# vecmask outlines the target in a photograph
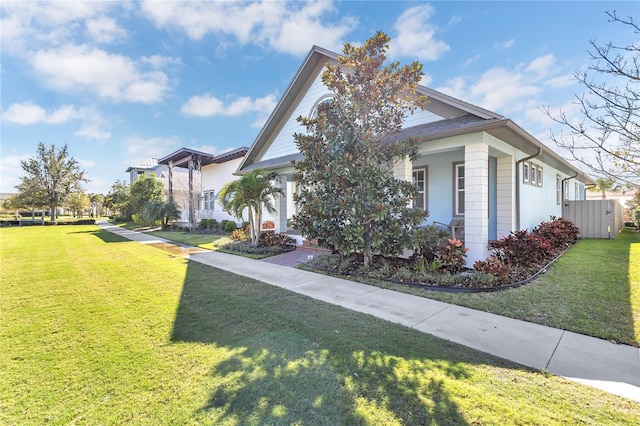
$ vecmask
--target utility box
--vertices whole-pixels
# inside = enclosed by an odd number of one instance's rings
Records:
[[[565,200],[563,206],[563,218],[572,221],[580,230],[580,238],[614,239],[623,227],[623,208],[617,200]]]

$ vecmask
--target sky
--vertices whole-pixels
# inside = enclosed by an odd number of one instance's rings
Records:
[[[233,2],[206,1],[14,2],[0,1],[0,193],[14,192],[22,174],[19,161],[35,155],[38,142],[59,147],[66,145],[91,181],[84,185],[87,192],[106,194],[116,180],[128,180],[127,167],[139,165],[151,157],[163,157],[184,146],[213,154],[251,145],[313,45],[340,53],[345,42],[359,45],[380,30],[391,36],[389,59],[405,64],[420,61],[425,73],[422,84],[510,118],[535,137],[555,149],[548,136],[555,123],[540,110],[545,106],[578,118],[576,95],[585,91],[572,76],[593,64],[588,55],[589,41],[627,45],[638,40],[626,26],[609,22],[605,11],[617,11],[618,15],[640,21],[640,1],[522,1],[474,2],[332,1],[297,2],[285,1]]]

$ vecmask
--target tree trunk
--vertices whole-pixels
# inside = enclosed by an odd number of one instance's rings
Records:
[[[372,253],[372,235],[371,225],[367,224],[364,228],[363,238],[364,240],[363,254],[364,256],[363,264],[365,268],[371,266],[373,254]]]
[[[51,223],[55,223],[56,219],[56,212],[57,206],[54,204],[53,203],[50,207],[50,215],[51,215],[50,219]],[[43,220],[44,222],[44,218],[43,216]]]

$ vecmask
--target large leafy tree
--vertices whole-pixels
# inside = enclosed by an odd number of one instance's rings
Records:
[[[624,45],[609,43],[602,45],[593,40],[589,42],[591,49],[589,53],[594,63],[584,72],[575,72],[575,78],[584,87],[585,92],[577,97],[577,104],[580,108],[582,119],[576,120],[562,112],[558,115],[552,114],[548,108],[544,111],[555,121],[562,124],[567,133],[563,135],[552,134],[551,137],[557,145],[568,150],[574,159],[586,166],[593,172],[611,180],[632,183],[640,182],[640,106],[640,45],[639,41],[640,28],[632,17],[625,19],[617,16],[615,12],[607,12],[610,22],[626,26],[634,36],[630,44]]]
[[[131,213],[130,208],[130,203],[131,199],[130,194],[130,186],[123,180],[117,180],[111,187],[109,192],[105,198],[104,205],[121,217],[130,218]]]
[[[137,215],[142,220],[146,206],[149,202],[164,202],[164,184],[155,174],[146,173],[141,175],[131,184],[130,191],[130,208],[132,213]]]
[[[77,160],[69,155],[67,144],[57,151],[55,145],[47,147],[42,143],[38,143],[37,154],[19,162],[24,173],[20,183],[16,187],[19,191],[23,200],[29,204],[36,206],[49,206],[51,213],[51,221],[55,222],[58,207],[65,204],[69,194],[81,191],[81,184],[88,181]]]
[[[228,182],[224,185],[219,193],[218,197],[225,211],[237,218],[242,220],[245,209],[248,213],[249,222],[251,226],[251,239],[252,245],[257,246],[259,243],[263,213],[263,209],[272,214],[276,211],[274,205],[274,197],[285,194],[280,188],[274,186],[271,181],[275,176],[258,169],[244,175],[238,180]]]
[[[332,101],[321,103],[314,118],[299,117],[298,121],[306,127],[307,132],[294,134],[295,143],[305,159],[295,164],[294,179],[301,184],[302,190],[296,198],[300,211],[294,218],[294,225],[309,238],[318,238],[325,244],[346,254],[360,252],[364,254],[364,265],[370,265],[375,251],[387,255],[396,254],[409,245],[411,234],[427,215],[424,210],[409,208],[416,189],[412,183],[394,178],[393,164],[406,159],[415,160],[418,147],[415,139],[398,140],[397,135],[406,116],[425,106],[426,98],[415,93],[422,74],[422,65],[417,62],[402,67],[396,61],[384,66],[390,38],[379,31],[360,48],[346,43],[336,65],[327,64],[321,80],[333,94]]]

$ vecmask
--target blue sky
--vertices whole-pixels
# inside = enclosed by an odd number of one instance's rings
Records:
[[[307,2],[268,1],[256,2],[20,2],[1,2],[1,134],[0,192],[14,192],[20,176],[19,161],[35,153],[38,142],[60,146],[67,144],[72,155],[80,161],[91,182],[85,185],[88,192],[106,193],[117,179],[127,179],[126,168],[152,157],[162,157],[183,146],[215,154],[242,146],[250,146],[313,44],[339,52],[344,42],[360,44],[380,29],[392,38],[389,58],[405,63],[417,60],[424,64],[423,84],[511,118],[530,133],[551,146],[548,135],[553,123],[539,110],[542,105],[576,114],[575,95],[583,90],[573,79],[573,72],[589,66],[588,41],[631,43],[634,35],[624,26],[607,22],[606,10],[640,20],[639,1],[521,2],[475,2],[329,1]]]

